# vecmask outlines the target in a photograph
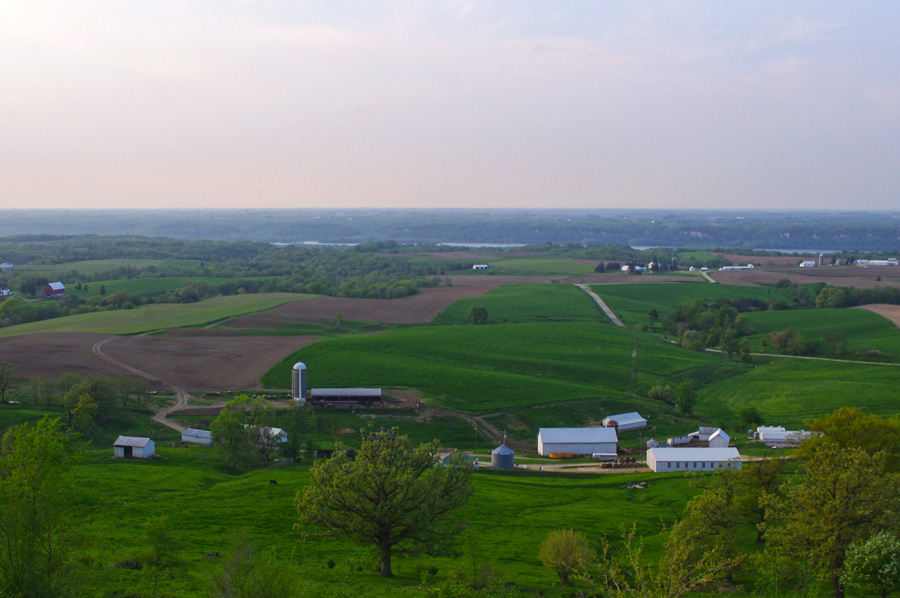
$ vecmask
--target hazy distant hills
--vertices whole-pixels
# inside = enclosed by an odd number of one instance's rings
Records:
[[[769,212],[640,210],[305,210],[0,210],[0,236],[28,234],[65,235],[98,234],[121,234],[185,239],[240,240],[291,243],[303,242],[350,243],[390,239],[404,243],[538,244],[542,243],[617,244],[638,246],[719,247],[796,250],[850,250],[891,252],[900,250],[900,212]]]

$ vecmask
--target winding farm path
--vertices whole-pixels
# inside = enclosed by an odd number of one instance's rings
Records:
[[[717,284],[719,282],[718,281],[711,277],[711,275],[706,271],[700,271],[700,273],[709,283],[713,284]]]
[[[579,288],[589,295],[599,306],[610,319],[614,325],[624,328],[627,328],[602,299],[601,297],[594,292],[585,284],[576,284],[575,286]]]
[[[105,354],[102,349],[103,346],[115,338],[107,338],[95,343],[92,348],[92,352],[98,357],[109,363],[153,382],[156,382],[172,390],[176,398],[176,402],[172,407],[159,408],[155,408],[152,420],[180,432],[185,431],[184,427],[168,419],[168,416],[171,411],[181,409],[186,407],[188,403],[189,394],[184,390],[164,380],[162,380],[146,372],[121,362]]]

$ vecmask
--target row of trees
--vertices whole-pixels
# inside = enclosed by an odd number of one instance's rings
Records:
[[[701,351],[705,348],[720,346],[726,353],[729,359],[738,352],[746,356],[749,352],[749,347],[741,338],[753,333],[748,318],[739,314],[739,309],[730,301],[722,299],[711,302],[703,299],[696,299],[679,305],[663,318],[663,328],[667,332],[678,337],[681,345],[692,350]],[[746,309],[747,300],[738,300],[738,306]]]

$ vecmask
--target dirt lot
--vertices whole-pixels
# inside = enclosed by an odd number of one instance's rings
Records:
[[[873,304],[859,307],[862,309],[866,309],[882,316],[894,323],[900,329],[900,305]]]
[[[779,280],[786,278],[797,283],[804,284],[821,282],[837,286],[852,286],[858,288],[889,287],[900,287],[900,268],[895,267],[867,268],[850,266],[832,268],[767,270],[757,268],[753,270],[740,270],[714,271],[708,272],[712,277],[723,284],[743,286],[754,286],[758,284],[773,284]],[[882,281],[874,280],[880,276]]]
[[[295,322],[325,323],[334,319],[335,314],[340,313],[345,320],[405,324],[428,323],[441,311],[459,299],[481,295],[500,284],[495,281],[491,284],[478,286],[458,286],[421,289],[418,294],[402,299],[362,299],[331,297],[323,297],[287,303],[262,313],[239,317],[228,321],[224,325],[230,328],[280,327]]]
[[[103,352],[108,356],[187,390],[219,390],[259,388],[259,376],[291,352],[312,343],[315,339],[300,337],[237,337],[225,338],[183,337],[179,338],[142,336],[118,337],[109,335],[54,333],[0,338],[0,359],[13,363],[18,378],[27,379],[32,377],[53,378],[65,372],[111,377],[126,375],[125,371],[101,359],[92,352],[92,346],[105,339],[112,339],[103,346]]]

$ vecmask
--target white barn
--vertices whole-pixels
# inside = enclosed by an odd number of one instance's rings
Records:
[[[617,445],[618,439],[616,429],[604,427],[594,427],[590,428],[540,428],[538,435],[538,451],[541,456],[547,457],[551,455],[564,455],[571,454],[576,455],[613,454],[617,453]]]
[[[211,431],[189,428],[188,428],[182,432],[182,442],[195,444],[212,445],[212,436]]]
[[[139,437],[119,436],[114,443],[114,456],[117,458],[139,458],[144,459],[154,456],[155,452],[155,444],[153,440],[149,438]]]
[[[810,436],[810,432],[803,430],[795,431],[787,430],[782,426],[759,426],[756,431],[756,436],[758,440],[767,444],[785,445],[790,444],[796,444]]]
[[[604,418],[603,423],[604,427],[613,427],[620,431],[636,430],[648,427],[647,420],[640,416],[639,412],[630,412],[621,414],[613,415]]]
[[[709,447],[661,447],[650,448],[646,454],[647,465],[653,472],[698,471],[713,471],[725,467],[729,467],[737,471],[741,469],[742,460],[736,448],[730,447],[723,448]]]
[[[730,436],[726,433],[721,428],[709,436],[708,442],[708,446],[714,448],[724,448],[730,446]]]

